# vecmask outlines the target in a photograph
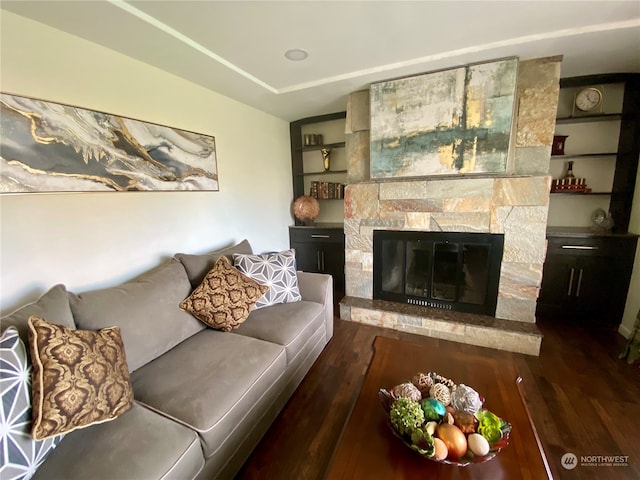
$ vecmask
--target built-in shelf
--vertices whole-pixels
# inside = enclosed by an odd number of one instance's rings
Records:
[[[584,123],[592,122],[609,121],[621,120],[622,116],[621,114],[596,114],[594,115],[585,116],[567,117],[561,117],[556,119],[556,124]]]
[[[552,160],[561,159],[568,159],[586,157],[616,157],[618,153],[614,152],[608,152],[606,153],[586,153],[582,154],[560,155],[552,155],[551,158]]]
[[[347,144],[344,142],[338,142],[336,143],[319,145],[307,146],[301,147],[300,150],[304,152],[311,151],[318,151],[322,149],[340,148],[344,148]]]
[[[583,195],[581,196],[588,195],[610,195],[613,193],[611,192],[581,192],[577,191],[579,192],[551,192],[552,195],[575,195],[573,196],[579,195]]]
[[[343,174],[347,173],[347,170],[330,170],[328,171],[307,172],[300,174],[297,175],[306,176],[313,176],[324,175],[339,174]]]

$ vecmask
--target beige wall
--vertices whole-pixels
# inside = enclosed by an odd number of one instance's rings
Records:
[[[287,249],[292,193],[288,123],[157,69],[97,45],[2,10],[1,24],[0,91],[69,104],[212,135],[216,137],[220,186],[220,192],[154,192],[0,195],[0,309],[6,313],[23,302],[34,299],[54,284],[60,283],[77,292],[119,283],[153,266],[177,252],[202,252],[248,238],[257,251]]]
[[[630,334],[637,316],[640,309],[640,243],[636,250],[636,256],[627,298],[626,306],[619,332],[627,338]],[[631,233],[640,234],[640,168],[637,174],[635,188],[633,204],[630,221],[629,230]]]

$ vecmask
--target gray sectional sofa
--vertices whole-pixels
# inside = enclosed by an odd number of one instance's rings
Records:
[[[35,302],[2,319],[2,329],[15,324],[23,341],[27,341],[27,320],[32,315],[41,316],[50,322],[81,329],[97,329],[115,325],[120,326],[134,393],[134,406],[114,420],[68,433],[46,459],[33,478],[40,479],[227,479],[235,475],[333,335],[333,309],[332,278],[327,275],[297,272],[302,301],[275,305],[253,311],[240,327],[229,333],[211,329],[178,307],[220,255],[230,256],[234,253],[251,253],[247,241],[233,247],[203,255],[177,254],[175,258],[131,281],[115,287],[75,294],[67,291],[63,285],[55,286]]]

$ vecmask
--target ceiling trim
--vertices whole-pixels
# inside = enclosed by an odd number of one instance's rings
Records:
[[[274,94],[280,93],[277,89],[213,52],[194,40],[152,16],[121,0],[107,0],[107,2],[120,9],[132,15],[171,36],[177,40],[183,43],[233,71],[250,81]]]
[[[640,27],[640,18],[631,20],[558,30],[540,34],[535,34],[458,49],[408,60],[355,71],[344,74],[324,78],[309,82],[301,83],[276,90],[278,94],[290,93],[333,83],[386,72],[436,61],[499,48],[515,46],[528,43],[585,34],[594,33]]]

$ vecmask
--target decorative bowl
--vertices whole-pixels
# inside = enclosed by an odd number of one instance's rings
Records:
[[[387,423],[393,434],[401,440],[406,446],[425,458],[434,462],[462,467],[472,464],[484,463],[492,459],[504,448],[508,445],[511,425],[503,419],[500,418],[500,438],[496,441],[489,444],[489,450],[487,454],[481,456],[475,455],[469,447],[463,456],[455,460],[451,458],[437,459],[433,456],[423,453],[419,447],[412,443],[411,439],[406,435],[401,435],[393,426],[390,419],[390,413],[392,406],[396,399],[391,392],[381,387],[378,394],[381,404],[387,414]],[[447,422],[443,418],[439,423]]]

